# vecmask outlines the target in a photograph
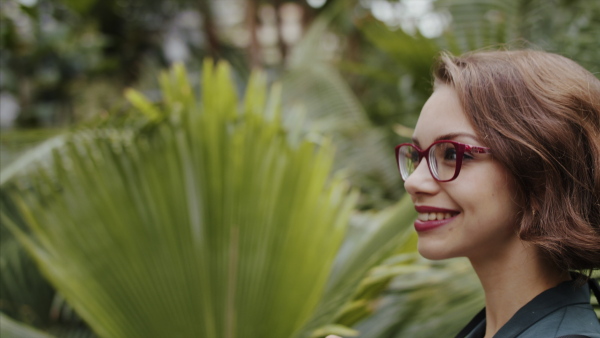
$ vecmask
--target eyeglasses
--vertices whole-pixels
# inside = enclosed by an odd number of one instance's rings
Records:
[[[424,156],[430,172],[433,178],[439,182],[446,182],[451,181],[457,178],[464,160],[474,159],[473,154],[484,154],[491,153],[491,148],[474,146],[447,140],[441,140],[433,143],[427,149],[422,150],[415,145],[408,143],[404,143],[396,146],[395,151],[398,167],[403,180],[406,180],[416,169]]]

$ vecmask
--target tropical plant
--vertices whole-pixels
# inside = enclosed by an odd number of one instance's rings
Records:
[[[35,260],[48,279],[98,335],[114,337],[158,336],[255,337],[309,336],[314,332],[340,332],[340,327],[326,327],[334,321],[336,310],[314,317],[317,308],[342,309],[367,269],[380,261],[403,232],[368,241],[369,257],[338,258],[338,266],[354,261],[333,279],[345,286],[325,289],[329,274],[344,236],[352,206],[357,196],[341,179],[330,175],[333,158],[331,144],[323,137],[318,144],[308,141],[303,132],[289,133],[281,125],[277,86],[272,87],[272,95],[267,94],[264,77],[254,75],[247,88],[244,102],[240,105],[226,64],[214,68],[208,60],[203,71],[201,103],[197,101],[182,66],[160,77],[164,103],[157,106],[132,89],[126,95],[144,118],[127,119],[119,128],[112,124],[94,129],[84,128],[62,137],[39,152],[39,158],[16,169],[2,171],[2,222],[11,229]],[[394,219],[394,227],[409,225],[414,212],[406,212],[409,201],[405,199],[398,208],[404,212]]]
[[[431,90],[429,69],[434,56],[442,48],[458,53],[500,43],[523,39],[548,50],[560,52],[577,60],[593,71],[597,65],[597,50],[589,48],[598,34],[598,6],[585,1],[554,1],[542,2],[513,0],[439,1],[433,2],[435,10],[452,19],[441,37],[432,39],[398,30],[392,30],[372,18],[355,19],[343,8],[355,6],[358,2],[328,2],[334,16],[342,13],[331,22],[331,11],[318,19],[295,50],[289,54],[287,69],[283,78],[281,127],[280,132],[292,148],[308,140],[320,144],[330,139],[337,151],[331,166],[361,190],[360,209],[380,208],[397,200],[402,191],[389,150],[399,140],[392,130],[404,136],[409,135],[419,109]],[[359,333],[345,328],[353,325],[365,337],[411,336],[415,333],[432,337],[444,335],[468,319],[470,311],[447,311],[447,308],[464,309],[481,302],[481,295],[472,275],[466,272],[464,262],[433,263],[414,258],[414,237],[408,236],[408,200],[403,200],[379,214],[353,212],[350,229],[334,261],[321,298],[313,302],[313,310],[297,328],[297,336],[317,336],[335,332],[348,336]],[[158,165],[147,153],[181,148],[173,143],[162,143],[170,135],[190,135],[195,124],[189,118],[196,109],[206,113],[205,105],[209,102],[222,102],[220,91],[206,93],[208,82],[204,81],[202,103],[198,103],[185,92],[189,87],[178,88],[179,84],[162,76],[165,104],[157,106],[133,91],[127,96],[148,117],[124,121],[122,125],[109,124],[97,130],[83,129],[66,138],[55,139],[52,147],[46,145],[34,153],[51,159],[32,160],[31,156],[3,171],[2,196],[4,224],[10,219],[14,227],[28,229],[27,223],[17,221],[22,210],[10,204],[24,196],[36,200],[31,193],[43,185],[31,185],[27,178],[18,178],[18,172],[30,170],[33,162],[44,163],[60,197],[78,188],[72,185],[65,191],[67,180],[53,175],[65,172],[59,164],[69,169],[67,177],[73,176],[73,163],[86,162],[87,151],[82,147],[90,145],[93,165],[125,165],[110,178],[123,184],[105,184],[104,189],[124,189],[134,204],[140,198],[148,198],[146,186],[135,184],[148,176],[134,177],[137,172],[126,165],[137,168]],[[340,75],[331,59],[323,59],[322,38],[335,29],[342,31],[341,45],[353,47],[349,53],[339,51],[339,66],[350,80],[352,90]],[[23,254],[5,254],[4,235],[2,241],[3,276],[33,276]],[[232,131],[245,124],[247,113],[239,113],[239,118],[226,123]],[[12,280],[14,288],[2,287],[3,312],[6,295],[18,293],[14,278],[6,278],[2,281]],[[110,143],[127,144],[122,153],[95,145]],[[229,87],[229,108],[235,112],[236,92]],[[175,201],[187,200],[190,196],[179,194],[168,204],[175,208]],[[205,133],[222,138],[225,134],[206,127]],[[158,207],[171,197],[165,195],[155,198]],[[175,168],[167,155],[161,168]],[[222,203],[239,200],[225,198],[227,194],[219,192]],[[67,205],[85,214],[81,204]],[[147,172],[151,175],[167,177],[157,170]],[[167,193],[175,188],[156,185]],[[164,206],[147,212],[164,213]],[[214,182],[205,173],[201,182]],[[104,201],[96,196],[88,205]],[[214,189],[216,182],[200,189]],[[31,177],[38,177],[45,171],[41,169]],[[262,122],[280,123],[263,117]],[[226,246],[220,236],[219,249]],[[128,160],[124,154],[139,156]],[[226,159],[217,157],[221,166]],[[59,293],[50,299],[62,299]],[[396,251],[401,253],[386,260]],[[384,298],[377,297],[383,289]]]
[[[453,336],[484,306],[484,296],[478,280],[469,262],[463,259],[457,259],[445,261],[428,261],[421,258],[415,253],[411,254],[401,254],[391,257],[382,265],[381,270],[390,271],[394,278],[384,292],[384,296],[378,299],[377,308],[372,315],[357,323],[353,327],[362,333],[359,338],[441,337]],[[395,271],[402,269],[402,273]]]
[[[0,333],[3,337],[10,338],[28,337],[29,338],[51,338],[52,336],[40,331],[17,322],[4,314],[0,313]]]

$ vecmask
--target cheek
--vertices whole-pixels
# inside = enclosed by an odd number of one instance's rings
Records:
[[[495,183],[494,191],[492,193],[495,199],[501,200],[505,205],[506,209],[510,210],[514,214],[518,213],[523,203],[519,201],[515,180],[507,173],[502,169],[502,175],[499,175],[499,179]]]
[[[486,196],[481,196],[481,200],[486,202],[486,209],[490,211],[489,217],[497,220],[497,223],[503,224],[507,226],[507,230],[514,231],[515,227],[514,227],[519,217],[520,211],[520,206],[514,186],[514,183],[505,175],[498,175],[496,180],[492,181],[493,184],[489,184],[490,188],[486,193]]]
[[[463,206],[466,212],[472,215],[476,215],[477,221],[498,226],[507,226],[509,222],[511,231],[514,229],[513,225],[517,222],[520,212],[520,208],[514,182],[502,167],[496,164],[482,169],[476,177],[480,178],[476,181],[472,181],[472,186],[461,189],[461,195],[470,202]]]

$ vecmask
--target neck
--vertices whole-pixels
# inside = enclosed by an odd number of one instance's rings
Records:
[[[469,258],[482,284],[485,293],[486,311],[486,337],[491,337],[522,307],[542,292],[570,279],[569,275],[560,271],[540,258],[535,247],[517,239],[511,246],[498,255],[484,255]]]

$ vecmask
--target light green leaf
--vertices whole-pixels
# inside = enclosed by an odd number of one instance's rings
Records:
[[[333,154],[331,143],[325,140],[319,146],[304,139],[291,145],[277,117],[265,118],[266,103],[276,100],[259,97],[266,92],[264,82],[252,80],[246,93],[254,93],[246,109],[239,105],[227,64],[205,64],[202,111],[187,109],[198,105],[190,102],[190,90],[182,68],[175,67],[161,82],[170,86],[170,104],[148,108],[148,101],[132,90],[128,94],[147,117],[170,116],[175,106],[180,105],[181,119],[162,119],[150,129],[119,129],[110,127],[79,131],[67,137],[65,144],[54,150],[50,167],[41,167],[24,176],[14,175],[1,188],[14,203],[27,225],[26,229],[19,228],[11,215],[2,214],[3,219],[33,256],[48,279],[98,335],[109,337],[158,337],[173,336],[230,337],[290,337],[295,335],[311,317],[321,300],[331,268],[346,231],[349,216],[357,196],[344,181],[331,176]],[[270,106],[270,114],[276,114],[277,109]]]
[[[150,121],[155,121],[161,118],[161,112],[147,99],[139,91],[130,88],[125,91],[125,96],[129,101],[132,105],[145,115]]]
[[[21,338],[25,337],[30,338],[53,338],[53,336],[40,331],[26,325],[18,322],[8,317],[2,313],[0,313],[0,335],[4,338]]]

